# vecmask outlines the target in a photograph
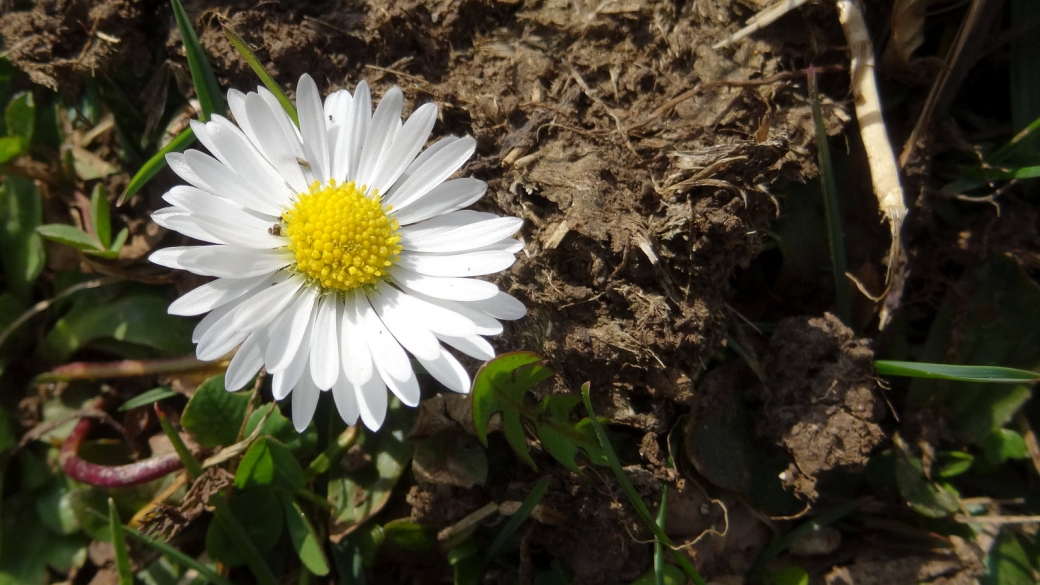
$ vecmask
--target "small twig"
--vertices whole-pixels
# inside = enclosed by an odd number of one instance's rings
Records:
[[[780,1],[762,10],[746,21],[745,26],[735,33],[713,45],[712,49],[719,49],[725,47],[734,42],[744,38],[755,32],[767,26],[788,12],[804,4],[808,0],[780,0]]]
[[[113,362],[79,362],[69,363],[37,376],[33,381],[37,384],[44,383],[65,382],[73,380],[92,380],[170,374],[212,370],[221,371],[227,368],[227,360],[211,362],[201,361],[191,356],[178,358],[151,360],[128,360]]]
[[[1037,438],[1030,425],[1027,418],[1023,412],[1019,411],[1014,417],[1014,421],[1019,431],[1023,438],[1035,469],[1040,475],[1040,446],[1038,443]]]
[[[954,520],[961,523],[976,523],[996,525],[1017,524],[1040,524],[1040,515],[1027,516],[1019,515],[1010,515],[1006,516],[996,515],[979,516],[959,515],[955,515]]]

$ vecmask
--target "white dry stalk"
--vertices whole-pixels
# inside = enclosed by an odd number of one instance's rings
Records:
[[[884,123],[875,73],[875,61],[872,43],[859,5],[853,0],[837,0],[840,22],[850,47],[851,57],[850,69],[852,90],[858,120],[879,208],[889,222],[892,240],[889,255],[889,264],[886,282],[888,286],[885,295],[900,296],[902,285],[905,279],[892,277],[902,255],[900,236],[901,228],[907,212],[899,176],[899,168]],[[889,303],[884,303],[881,310],[879,328],[883,328],[891,317]]]
[[[744,27],[732,35],[713,45],[713,49],[718,49],[729,45],[755,32],[764,28],[785,14],[797,8],[808,0],[780,0],[779,2],[764,9],[757,13],[746,22]]]

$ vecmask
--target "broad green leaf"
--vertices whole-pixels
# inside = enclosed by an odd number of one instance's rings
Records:
[[[108,338],[149,347],[164,353],[176,355],[186,353],[191,350],[191,322],[167,314],[168,300],[161,295],[145,293],[134,293],[100,303],[79,302],[64,316],[56,322],[52,330],[43,341],[42,350],[52,363],[62,363],[73,353],[89,343]]]
[[[239,465],[235,477],[235,486],[240,489],[245,489],[260,486],[270,486],[292,490],[301,488],[305,485],[306,479],[302,469],[290,450],[273,438],[262,437],[252,444]]]
[[[200,119],[207,122],[213,114],[223,115],[227,108],[223,95],[210,66],[208,59],[188,16],[179,0],[171,0],[172,6],[178,29],[181,34],[190,71],[202,112]]]
[[[874,361],[875,370],[878,374],[944,380],[971,382],[1004,383],[1020,383],[1040,381],[1040,374],[1030,371],[1004,367],[938,364],[883,360]]]
[[[65,535],[74,534],[80,530],[80,526],[76,516],[70,492],[66,486],[56,483],[37,497],[35,501],[35,508],[39,519],[49,530],[57,534]]]
[[[0,165],[9,162],[22,154],[26,147],[23,144],[21,138],[14,136],[5,136],[0,138]]]
[[[242,38],[229,28],[225,28],[225,34],[230,42],[256,74],[265,86],[277,99],[292,120],[294,124],[299,125],[298,116],[294,106],[248,45]]]
[[[328,499],[333,508],[329,539],[337,543],[383,509],[388,501],[395,485],[413,456],[413,445],[405,439],[414,419],[414,411],[406,408],[395,398],[391,398],[385,423],[378,432],[361,431],[355,444],[373,460],[359,469],[348,471],[337,465],[329,470]]]
[[[43,270],[45,257],[42,240],[35,230],[41,224],[42,212],[40,196],[33,182],[25,178],[13,176],[4,177],[0,190],[0,256],[2,260],[8,290],[24,301],[30,301],[32,284]]]
[[[987,460],[994,465],[999,465],[1010,459],[1023,459],[1029,456],[1028,450],[1024,438],[1017,432],[1009,429],[1001,428],[992,430],[983,437],[979,444]]]
[[[533,468],[537,468],[526,445],[526,437],[520,417],[520,409],[524,404],[525,394],[536,384],[552,376],[552,372],[544,364],[539,356],[530,352],[505,353],[486,363],[478,370],[471,393],[475,428],[480,441],[487,447],[487,424],[494,414],[501,413],[503,431],[509,444],[520,458]]]
[[[170,397],[176,396],[179,394],[169,387],[158,387],[136,396],[126,401],[119,407],[118,411],[123,412],[136,408],[150,405]]]
[[[101,183],[97,183],[94,188],[91,197],[90,210],[92,226],[97,237],[103,247],[108,248],[111,244],[110,208],[107,198],[107,194]]]
[[[994,256],[970,268],[942,302],[920,356],[919,361],[937,363],[949,361],[948,356],[955,355],[959,362],[976,365],[1009,367],[1035,370],[1040,367],[1040,329],[1034,325],[1040,321],[1040,287],[1011,259],[1004,256]],[[1003,428],[1032,394],[1028,384],[999,385],[918,378],[911,383],[906,405],[910,410],[926,408],[947,413],[952,429],[961,440],[977,445],[990,430]]]
[[[1006,529],[1001,531],[1000,537],[996,545],[992,547],[985,563],[988,571],[977,580],[980,585],[1033,585],[1037,582],[1035,570],[1019,537],[1012,531]]]
[[[35,117],[35,105],[32,93],[28,92],[16,94],[8,103],[5,112],[5,119],[7,135],[17,137],[21,140],[23,148],[27,149],[32,140]]]
[[[965,452],[956,451],[952,452],[940,452],[937,459],[937,473],[938,477],[945,479],[960,475],[968,471],[974,462],[974,457],[970,454]]]
[[[944,488],[928,479],[921,459],[912,455],[902,438],[897,433],[892,437],[896,452],[895,467],[895,473],[897,484],[901,493],[911,507],[920,514],[934,518],[945,517],[960,510],[956,497]]]
[[[64,224],[46,224],[36,228],[37,233],[47,239],[61,244],[70,246],[83,251],[94,250],[100,250],[98,241],[87,233],[70,225]]]
[[[436,536],[429,527],[418,524],[406,519],[397,519],[386,523],[382,527],[385,543],[410,552],[419,552],[430,549],[436,545]]]
[[[190,127],[183,130],[170,142],[147,161],[133,176],[117,202],[117,206],[122,205],[124,201],[138,191],[157,173],[167,165],[166,155],[175,152],[183,152],[196,141],[196,137]]]
[[[109,498],[108,502],[109,506],[109,528],[115,556],[115,563],[117,570],[119,585],[133,585],[133,574],[130,567],[129,556],[124,534],[122,528],[122,524],[113,499]]]
[[[232,393],[225,390],[223,374],[208,379],[198,388],[186,406],[183,413],[181,423],[184,428],[192,433],[198,443],[206,447],[229,446],[237,440],[239,431],[242,427],[250,400],[249,392]]]
[[[292,452],[298,460],[304,460],[313,454],[317,445],[317,432],[313,421],[303,433],[298,433],[289,419],[282,415],[276,404],[270,403],[258,408],[251,414],[244,431],[243,436],[250,436],[260,421],[267,417],[266,421],[261,430],[262,435],[270,436],[276,439]]]
[[[322,545],[313,527],[300,507],[287,493],[281,493],[280,498],[285,514],[286,523],[292,544],[304,566],[316,575],[323,576],[329,573],[328,560],[325,555]]]
[[[538,406],[539,417],[535,423],[536,433],[543,446],[555,459],[577,474],[583,475],[577,465],[575,458],[579,448],[585,450],[591,461],[605,465],[606,461],[600,448],[593,428],[584,420],[575,425],[570,422],[571,412],[582,401],[579,396],[562,394],[545,396]]]
[[[274,490],[267,487],[242,491],[234,491],[228,501],[228,505],[233,515],[237,519],[261,554],[265,554],[273,550],[280,539],[284,524],[284,515],[281,504]],[[233,541],[224,529],[220,522],[215,519],[209,523],[205,543],[207,552],[215,559],[230,566],[237,566],[245,564],[245,559],[236,548]]]

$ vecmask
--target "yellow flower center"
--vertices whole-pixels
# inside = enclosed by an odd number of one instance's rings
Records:
[[[286,225],[283,233],[289,238],[289,247],[296,259],[296,270],[311,279],[323,288],[347,291],[371,284],[386,276],[387,270],[395,261],[402,248],[399,244],[398,222],[387,215],[390,207],[383,208],[377,193],[370,198],[352,182],[340,186],[334,180],[324,187],[317,182],[312,184],[308,193],[301,194],[295,204],[281,215]]]

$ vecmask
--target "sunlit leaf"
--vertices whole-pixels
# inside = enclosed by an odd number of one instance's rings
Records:
[[[322,545],[313,527],[300,507],[287,493],[281,493],[280,497],[285,515],[286,523],[292,544],[304,566],[313,573],[320,576],[326,575],[329,571],[328,560],[325,555]]]
[[[198,387],[186,406],[182,415],[181,423],[185,430],[191,432],[199,444],[208,447],[226,446],[234,443],[243,424],[250,399],[250,394],[246,392],[234,393],[225,390],[223,374],[208,379]]]
[[[36,230],[40,235],[47,239],[61,244],[70,246],[83,251],[99,249],[99,243],[91,236],[85,232],[68,224],[49,224],[39,226]]]
[[[261,486],[270,486],[292,490],[302,488],[306,481],[302,468],[290,450],[273,438],[261,437],[251,445],[240,463],[235,476],[235,486],[240,489],[244,489]]]
[[[1040,374],[1031,371],[1004,367],[938,364],[883,360],[874,361],[875,370],[878,374],[922,378],[971,382],[1004,383],[1019,383],[1040,381]]]
[[[999,465],[1010,459],[1023,459],[1029,456],[1028,450],[1024,438],[1017,432],[1009,429],[1001,428],[992,430],[983,437],[979,444],[987,460],[994,465]]]
[[[261,434],[273,437],[292,452],[298,460],[304,460],[314,453],[317,445],[317,431],[312,421],[302,434],[297,432],[289,419],[282,415],[276,404],[270,403],[258,408],[251,414],[245,428],[243,436],[251,435],[260,421],[266,417],[266,421],[261,430]]]
[[[265,86],[277,99],[294,123],[299,124],[297,112],[292,103],[264,66],[242,38],[229,28],[225,28],[225,34],[232,45],[249,65]]]
[[[106,191],[99,182],[93,189],[91,197],[90,210],[92,226],[97,237],[103,247],[108,248],[111,244],[110,208],[108,203]]]
[[[988,569],[986,573],[978,578],[979,585],[1033,585],[1037,582],[1035,570],[1031,564],[1029,556],[1018,537],[1012,530],[1002,530],[998,542],[991,550],[985,564]]]
[[[937,461],[937,472],[938,477],[946,479],[960,475],[968,471],[974,462],[974,457],[968,453],[957,451],[952,452],[940,452]]]
[[[494,414],[501,413],[503,431],[509,444],[520,458],[534,469],[536,466],[527,447],[525,432],[521,421],[519,409],[523,404],[526,393],[536,384],[552,376],[552,372],[543,363],[540,357],[530,352],[514,352],[501,355],[483,365],[477,372],[471,393],[473,408],[474,424],[479,440],[487,446],[487,425]]]
[[[210,66],[207,55],[201,45],[187,14],[179,0],[171,0],[172,6],[178,29],[181,34],[190,71],[202,112],[200,117],[201,121],[208,121],[213,114],[224,114],[227,108],[223,95]]]
[[[407,551],[416,552],[427,550],[433,547],[436,543],[436,536],[429,527],[418,524],[406,519],[397,519],[384,524],[382,528],[384,535],[385,543]]]

